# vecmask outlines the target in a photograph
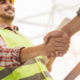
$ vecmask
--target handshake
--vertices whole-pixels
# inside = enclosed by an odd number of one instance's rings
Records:
[[[70,42],[70,36],[65,32],[61,30],[57,30],[53,31],[47,34],[44,38],[44,44],[42,44],[42,47],[43,49],[41,53],[43,56],[48,56],[48,58],[52,56],[53,57],[61,57],[68,51]]]
[[[67,54],[67,52],[69,48],[70,41],[70,37],[69,34],[68,34],[65,32],[61,30],[56,30],[54,31],[53,31],[49,33],[44,37],[44,42],[46,42],[42,45],[44,45],[43,50],[44,54],[43,52],[44,55],[42,56],[47,56],[48,60],[46,64],[45,64],[47,68],[49,71],[50,73],[52,69],[51,65],[52,67],[52,64],[56,58],[57,57],[62,57],[66,52]]]

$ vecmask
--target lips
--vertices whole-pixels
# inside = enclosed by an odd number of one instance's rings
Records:
[[[12,13],[14,12],[11,10],[6,11],[11,14]]]
[[[9,10],[11,9],[7,10],[4,10],[7,12],[11,14],[12,12],[13,14],[13,10]]]

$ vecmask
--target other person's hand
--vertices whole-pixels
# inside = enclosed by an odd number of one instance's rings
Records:
[[[53,38],[57,37],[55,38],[60,37],[67,39],[69,41],[70,41],[70,36],[65,32],[61,30],[55,30],[53,31],[48,33],[44,38],[45,45],[46,44],[47,44],[49,40],[49,39],[53,37]],[[66,52],[61,52],[57,51],[54,53],[51,54],[55,54],[55,57],[58,56],[62,57]],[[52,56],[50,55],[47,57],[50,58]],[[67,43],[69,44],[71,42]]]
[[[43,49],[41,53],[44,55],[42,56],[49,56],[50,55],[54,57],[55,56],[54,52],[57,51],[61,52],[60,53],[64,52],[63,53],[67,52],[67,51],[69,47],[69,40],[64,38],[50,38],[48,42],[46,43],[48,44],[43,44]],[[56,55],[59,56],[59,54]]]

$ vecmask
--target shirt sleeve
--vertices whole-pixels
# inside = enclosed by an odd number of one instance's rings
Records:
[[[7,47],[7,46],[2,37],[0,35],[0,66],[3,67],[7,67],[20,66],[22,65],[20,61],[20,53],[21,49],[25,48],[23,47],[15,47],[11,48]]]
[[[77,10],[77,14],[80,18],[80,7],[78,11]]]

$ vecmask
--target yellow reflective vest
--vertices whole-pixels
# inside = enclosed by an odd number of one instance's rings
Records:
[[[53,80],[48,71],[44,63],[43,57],[41,56],[37,56],[39,57],[36,57],[27,61],[25,64],[19,67],[14,66],[16,67],[7,68],[1,67],[0,68],[0,80]],[[23,47],[27,47],[25,48],[29,47],[34,46],[30,40],[26,37],[22,35],[21,36],[16,34],[16,33],[13,32],[7,29],[0,29],[0,34],[3,38],[8,47],[17,47],[15,46]]]

